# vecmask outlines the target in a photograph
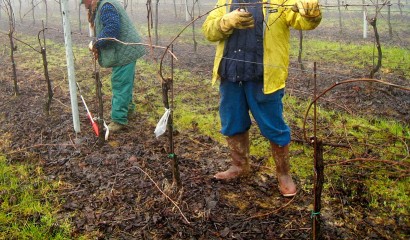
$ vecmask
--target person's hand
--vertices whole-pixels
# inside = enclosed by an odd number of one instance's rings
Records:
[[[309,18],[315,18],[321,15],[319,7],[318,0],[297,0],[294,7],[292,9],[293,11],[298,12],[299,12],[301,16]]]
[[[93,51],[94,47],[94,45],[95,41],[93,40],[92,42],[91,40],[88,46],[89,50],[92,51]]]
[[[95,49],[95,40],[94,40],[90,42],[88,46],[89,50],[92,52],[95,59],[98,59],[98,51],[96,47]]]
[[[254,19],[251,13],[250,13],[243,10],[237,9],[233,11],[224,15],[221,20],[220,23],[220,27],[222,32],[227,32],[235,28],[238,29],[242,29],[253,28],[254,26]]]

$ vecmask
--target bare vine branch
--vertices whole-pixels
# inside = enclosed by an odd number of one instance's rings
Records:
[[[351,79],[345,80],[341,82],[337,82],[322,92],[322,93],[315,97],[309,105],[306,111],[303,123],[303,133],[305,141],[308,142],[308,139],[306,133],[306,124],[308,115],[311,108],[313,104],[314,104],[323,96],[337,86],[344,84],[352,83],[357,82],[374,82],[386,85],[400,89],[406,91],[410,91],[410,87],[407,87],[387,82],[375,79],[365,78],[361,78],[357,79]]]
[[[176,207],[185,221],[189,224],[191,224],[190,223],[183,213],[182,214],[182,210],[179,207],[176,202],[172,200],[169,196],[162,191],[156,182],[152,179],[150,175],[141,168],[139,166],[135,166],[137,169],[144,173],[155,186],[172,204]]]

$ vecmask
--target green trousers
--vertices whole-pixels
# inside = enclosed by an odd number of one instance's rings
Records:
[[[135,106],[132,101],[133,99],[133,91],[135,70],[136,66],[136,62],[130,62],[132,63],[123,66],[113,67],[112,70],[111,82],[112,90],[112,100],[111,117],[112,121],[122,124],[128,124],[128,112],[134,111]]]

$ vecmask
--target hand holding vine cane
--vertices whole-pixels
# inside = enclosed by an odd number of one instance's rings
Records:
[[[253,28],[254,26],[254,21],[253,17],[251,13],[244,11],[239,10],[241,9],[236,9],[231,12],[226,14],[221,18],[220,25],[220,30],[223,32],[228,32],[235,28],[238,29],[244,29]]]
[[[293,11],[295,12],[299,12],[301,16],[309,18],[315,18],[319,16],[321,14],[318,2],[318,0],[297,0],[297,1],[293,7],[292,8]]]
[[[89,50],[92,52],[93,56],[97,61],[98,59],[98,50],[95,46],[96,41],[94,40],[90,41],[90,42],[88,46]]]

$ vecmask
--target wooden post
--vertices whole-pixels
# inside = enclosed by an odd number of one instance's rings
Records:
[[[304,71],[304,66],[302,61],[303,45],[303,31],[301,30],[299,30],[299,43],[298,60],[299,66],[302,71]],[[309,81],[308,83],[308,88],[309,86]]]
[[[400,0],[398,0],[398,5],[400,13],[401,18],[403,15],[402,5]],[[407,4],[407,0],[406,0],[406,4]],[[390,6],[390,1],[389,4]]]
[[[44,21],[42,21],[43,29],[43,44],[44,44],[41,48],[41,52],[42,56],[44,73],[46,82],[47,82],[47,100],[45,105],[45,109],[46,115],[49,115],[50,111],[51,101],[53,97],[53,92],[51,83],[48,70],[48,65],[46,49],[45,30]]]
[[[188,8],[188,0],[185,0],[185,19],[187,22],[191,20],[190,19]]]
[[[178,17],[176,4],[176,0],[173,0],[174,10],[174,14],[176,19]]]
[[[315,100],[314,105],[314,137],[310,140],[313,144],[314,148],[314,187],[313,191],[314,197],[314,205],[313,210],[311,214],[312,222],[312,240],[322,239],[322,234],[320,225],[321,221],[320,217],[321,205],[321,196],[323,187],[324,177],[323,149],[323,145],[321,141],[318,140],[317,135],[317,103]],[[316,62],[314,62],[314,100],[317,96],[317,69]]]
[[[79,32],[82,33],[82,29],[81,14],[81,9],[79,6],[78,11],[78,19],[79,25],[78,23]]]
[[[156,45],[158,45],[159,39],[158,31],[159,15],[158,9],[159,7],[159,0],[156,0],[155,9],[155,41]]]
[[[172,159],[172,163],[173,183],[177,185],[178,189],[181,185],[181,182],[180,177],[178,160],[177,156],[174,152],[173,135],[173,118],[172,114],[173,110],[171,108],[171,112],[168,119],[167,124],[168,137],[170,146],[168,151],[169,153],[168,157]],[[162,87],[163,103],[165,107],[165,108],[170,109],[169,98],[168,92],[172,89],[172,79],[167,79],[162,83]]]
[[[366,11],[365,6],[363,6],[363,38],[365,39],[367,38],[368,24],[366,16]],[[365,0],[362,1],[363,5],[366,5],[365,4]]]
[[[169,99],[169,91],[171,94],[171,99],[173,99],[173,58],[171,58],[171,73],[172,75],[170,79],[163,80],[162,84],[162,88],[163,102],[165,108],[171,110],[167,123],[168,138],[169,140],[170,145],[169,154],[169,158],[171,158],[172,162],[173,184],[176,184],[177,188],[180,188],[182,185],[180,177],[179,166],[179,164],[177,156],[174,151],[173,132],[173,108],[172,103],[170,106]],[[172,46],[171,49],[172,51]]]
[[[391,4],[390,0],[387,4],[388,10],[388,16],[387,16],[389,32],[389,37],[391,40],[393,36],[391,35],[393,35],[392,32],[391,17]]]
[[[323,149],[323,145],[320,140],[314,139],[313,141],[314,147],[314,156],[315,160],[314,167],[314,208],[311,214],[312,222],[312,236],[313,240],[322,239],[321,222],[321,198],[324,180],[324,172]]]
[[[370,74],[370,78],[373,78],[375,73],[380,69],[382,62],[382,52],[380,42],[380,38],[378,33],[377,24],[377,20],[376,18],[372,18],[369,23],[373,27],[375,36],[376,43],[376,47],[378,51],[378,58],[377,65],[373,67]]]
[[[31,2],[32,10],[31,8],[32,14],[32,25],[34,26],[36,22],[35,19],[35,7],[34,0],[31,0]]]
[[[17,78],[17,74],[16,65],[14,57],[14,52],[16,49],[15,45],[14,44],[13,37],[13,33],[10,29],[9,36],[10,46],[11,48],[10,53],[10,57],[12,65],[13,79],[14,83],[14,87],[15,95],[19,95],[19,91]]]
[[[17,48],[14,44],[13,35],[15,31],[15,20],[14,13],[12,5],[10,1],[6,1],[5,3],[8,15],[9,21],[9,31],[8,35],[10,44],[10,59],[12,66],[12,70],[14,85],[14,92],[16,96],[20,94],[19,93],[17,75],[16,65],[14,56],[14,52]]]
[[[48,5],[46,0],[43,0],[45,5],[46,17],[46,26],[48,26],[48,18],[49,20],[48,15]]]
[[[195,21],[193,21],[192,24],[192,37],[194,48],[194,53],[197,54],[197,46],[198,44],[196,40],[195,25]],[[193,2],[193,4],[191,18],[191,20],[194,20],[195,12],[195,0]]]
[[[339,19],[339,30],[341,34],[343,32],[342,27],[342,18],[341,14],[342,16],[340,5],[340,0],[337,0],[338,4]]]
[[[104,118],[103,113],[103,109],[102,90],[102,85],[100,80],[99,71],[97,67],[97,59],[94,59],[94,73],[96,89],[96,95],[98,102],[98,118],[97,118],[99,137],[99,144],[101,145],[103,144],[105,140],[105,136],[103,133]]]

